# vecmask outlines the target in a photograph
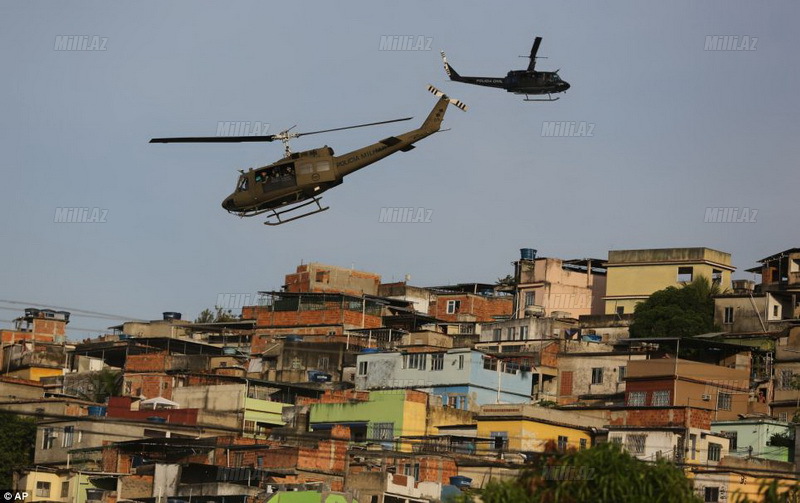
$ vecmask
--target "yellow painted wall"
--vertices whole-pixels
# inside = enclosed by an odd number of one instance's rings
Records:
[[[605,314],[615,314],[617,306],[625,306],[624,314],[632,313],[637,303],[642,301],[654,292],[672,286],[679,287],[682,283],[678,283],[678,267],[685,266],[693,266],[693,279],[701,275],[710,280],[714,269],[722,270],[722,288],[728,288],[731,283],[730,271],[717,266],[695,263],[679,264],[674,263],[666,265],[634,265],[609,267],[607,271],[606,297],[634,297],[629,299],[605,299]]]
[[[427,404],[415,401],[405,400],[403,407],[402,430],[400,434],[404,436],[415,436],[426,434],[427,415]],[[410,444],[403,442],[399,448],[403,451],[409,451],[413,448]]]
[[[566,436],[568,440],[568,448],[578,449],[580,445],[580,439],[585,439],[587,447],[591,447],[591,438],[588,432],[579,429],[536,422],[529,420],[478,420],[477,437],[489,438],[492,432],[507,432],[510,450],[534,451],[543,452],[546,442],[552,441],[557,443],[559,436]]]
[[[33,502],[38,501],[57,501],[61,499],[62,482],[68,482],[68,478],[60,478],[56,473],[40,472],[31,472],[20,480],[18,490],[27,492],[29,496],[25,501]],[[37,496],[36,493],[37,482],[50,482],[50,490],[48,496]],[[69,495],[72,496],[71,492]]]
[[[30,367],[28,368],[22,369],[8,373],[8,376],[20,378],[35,381],[39,381],[43,377],[61,376],[63,373],[62,369],[58,369],[41,367]]]

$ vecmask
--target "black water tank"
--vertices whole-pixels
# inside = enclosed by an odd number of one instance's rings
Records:
[[[528,248],[522,248],[521,250],[520,248],[521,259],[524,260],[535,260],[536,258],[537,251],[536,249]]]
[[[172,320],[181,320],[181,313],[177,312],[163,312],[163,320],[167,321]]]

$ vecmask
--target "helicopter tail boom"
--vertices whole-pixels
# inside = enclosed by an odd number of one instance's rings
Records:
[[[461,77],[455,70],[448,62],[444,51],[440,51],[445,71],[448,77],[452,80],[457,81],[461,79]]]

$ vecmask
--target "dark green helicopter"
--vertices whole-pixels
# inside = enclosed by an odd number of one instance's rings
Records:
[[[445,70],[451,80],[470,84],[491,87],[502,88],[515,94],[524,94],[527,98],[523,101],[556,101],[559,97],[552,98],[551,94],[563,92],[570,88],[570,84],[560,78],[558,71],[552,72],[535,71],[537,54],[542,38],[536,37],[531,50],[529,64],[527,70],[512,70],[503,78],[497,77],[476,77],[459,75],[447,61],[444,51],[441,52]],[[544,95],[548,94],[548,98],[532,99],[528,95]]]

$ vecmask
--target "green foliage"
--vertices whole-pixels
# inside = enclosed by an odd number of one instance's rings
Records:
[[[121,394],[123,379],[123,375],[121,371],[115,371],[107,368],[93,374],[90,378],[87,392],[80,394],[82,399],[100,403],[105,403],[109,396],[118,396]]]
[[[0,411],[0,488],[12,488],[12,475],[14,470],[32,464],[36,437],[36,425],[33,419],[20,417]]]
[[[224,322],[235,321],[239,318],[233,314],[231,310],[225,310],[221,307],[216,307],[214,312],[210,309],[204,309],[194,321],[196,323],[205,323]]]
[[[526,471],[517,479],[499,482],[491,481],[479,494],[480,500],[484,503],[576,503],[589,501],[599,503],[696,503],[702,501],[693,491],[691,484],[681,469],[664,460],[653,463],[645,463],[626,453],[617,444],[607,443],[582,451],[572,451],[565,454],[554,453],[544,458],[541,464]],[[578,476],[556,477],[551,476],[555,467]],[[462,497],[463,502],[473,501],[470,495]]]
[[[751,499],[748,495],[737,493],[734,496],[734,503],[800,503],[800,486],[795,483],[790,484],[786,483],[782,485],[778,480],[774,479],[768,482],[764,481],[760,484],[757,496],[759,496],[758,500]]]
[[[630,337],[688,337],[714,331],[718,329],[714,324],[714,303],[713,296],[720,293],[718,286],[709,282],[707,278],[700,276],[693,281],[679,288],[671,287],[655,292],[645,301],[637,305],[635,309],[633,322],[630,328]]]

